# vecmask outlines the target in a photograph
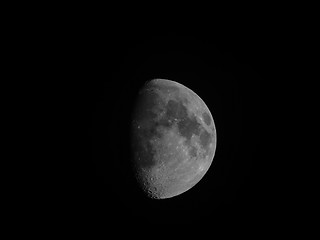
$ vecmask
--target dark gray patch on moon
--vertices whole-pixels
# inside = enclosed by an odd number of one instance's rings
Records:
[[[211,117],[207,112],[203,112],[202,116],[204,121],[207,126],[209,126],[210,125],[212,120],[211,121]]]

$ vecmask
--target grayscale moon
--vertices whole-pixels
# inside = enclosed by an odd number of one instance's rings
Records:
[[[138,182],[149,197],[160,199],[170,198],[186,192],[200,182],[209,169],[213,160],[215,153],[217,140],[215,124],[212,115],[210,111],[204,102],[197,94],[187,87],[179,83],[170,80],[162,79],[155,79],[148,82],[141,90],[136,102],[132,122],[132,147],[134,166]]]

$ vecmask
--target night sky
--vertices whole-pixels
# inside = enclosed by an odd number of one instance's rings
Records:
[[[239,220],[245,216],[253,219],[262,216],[266,212],[267,184],[264,169],[266,162],[260,148],[260,84],[266,77],[265,75],[268,49],[264,47],[257,36],[248,35],[241,31],[216,32],[204,29],[190,30],[160,31],[156,29],[116,28],[105,28],[102,32],[99,26],[84,26],[66,32],[67,38],[62,47],[64,52],[61,65],[65,74],[61,85],[68,99],[65,104],[66,113],[65,118],[70,135],[68,150],[62,167],[64,170],[64,183],[58,198],[62,208],[67,216],[77,219],[92,219],[101,224],[108,219],[116,222],[148,221],[152,218],[155,223],[179,223],[196,222],[203,218],[210,218],[214,221],[233,219]],[[146,197],[135,182],[130,163],[130,129],[132,109],[138,92],[145,82],[155,78],[161,78],[179,82],[197,93],[210,109],[215,123],[217,135],[217,145],[216,152],[212,165],[201,181],[190,190],[174,198],[162,200],[153,200]]]

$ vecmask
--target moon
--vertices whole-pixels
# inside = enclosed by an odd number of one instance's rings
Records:
[[[210,167],[214,157],[217,141],[215,124],[210,111],[202,99],[190,89],[183,85],[177,82],[165,79],[153,79],[145,84],[139,93],[135,106],[132,124],[132,144],[133,162],[138,182],[148,197],[159,199],[164,199],[177,196],[187,191],[199,183]]]

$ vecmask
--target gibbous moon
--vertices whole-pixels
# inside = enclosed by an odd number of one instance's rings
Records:
[[[215,152],[217,139],[215,126],[213,118],[208,108],[202,99],[190,89],[179,83],[170,80],[162,79],[154,79],[149,82],[142,88],[136,102],[132,122],[132,147],[134,166],[138,181],[144,191],[152,198],[162,199],[174,197],[187,191],[199,183],[208,170],[213,160]]]

